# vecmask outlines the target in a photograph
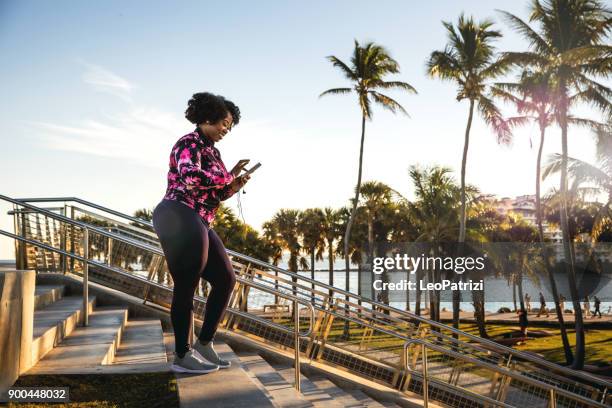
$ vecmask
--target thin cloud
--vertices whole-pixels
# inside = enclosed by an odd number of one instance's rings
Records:
[[[82,77],[83,82],[93,87],[97,91],[107,93],[120,98],[127,102],[132,102],[131,92],[136,87],[126,79],[111,71],[98,65],[91,64],[83,61],[78,61],[87,68]]]
[[[33,123],[44,146],[49,149],[89,154],[119,159],[127,159],[137,164],[158,167],[166,165],[168,152],[171,145],[177,137],[177,131],[185,128],[185,120],[179,116],[153,108],[143,107],[137,107],[124,114],[106,116],[103,120],[89,120],[73,125],[44,122]]]

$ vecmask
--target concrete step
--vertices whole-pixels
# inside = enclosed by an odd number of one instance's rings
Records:
[[[359,389],[343,389],[351,395],[364,406],[370,408],[379,408],[392,407],[397,405],[390,403],[386,403],[377,401],[372,398]]]
[[[120,343],[123,330],[127,321],[128,312],[126,308],[108,307],[97,308],[90,316],[88,327],[78,327],[56,347],[52,350],[30,370],[25,374],[79,374],[85,369],[101,365],[111,364],[117,349]]]
[[[215,372],[206,374],[188,374],[176,373],[180,406],[182,408],[198,408],[202,407],[219,408],[231,407],[236,408],[273,408],[274,406],[267,395],[258,386],[241,366],[239,358],[225,343],[215,341],[214,346],[221,358],[231,361],[231,368],[221,369]],[[170,336],[165,336],[167,349],[174,349],[174,342],[170,340]]]
[[[132,365],[167,363],[166,353],[163,340],[163,333],[161,323],[159,319],[142,318],[128,320],[119,348],[115,356],[114,365]]]
[[[366,407],[361,402],[352,395],[339,387],[332,382],[332,381],[321,375],[311,375],[310,379],[315,386],[332,397],[336,401],[345,407],[357,407],[361,408]]]
[[[251,352],[243,352],[238,353],[241,363],[245,370],[253,375],[265,388],[271,399],[274,406],[281,408],[290,407],[294,408],[311,407],[315,406],[306,397],[299,392],[295,390],[293,383],[288,382],[269,364],[258,354]]]
[[[51,350],[55,347],[66,337],[70,335],[77,326],[83,322],[83,300],[82,296],[68,296],[57,301],[34,313],[32,350],[30,367],[36,364]],[[95,297],[90,295],[88,305],[90,313],[95,303]]]
[[[308,377],[301,373],[300,377],[301,381],[300,382],[301,392],[304,397],[313,404],[314,407],[329,408],[343,408],[343,405],[337,401],[328,394],[316,386]],[[269,364],[290,384],[294,384],[295,380],[295,368],[272,363]]]
[[[61,299],[63,296],[65,288],[63,285],[36,285],[35,290],[35,297],[34,302],[35,306],[35,310],[40,310],[53,303]]]

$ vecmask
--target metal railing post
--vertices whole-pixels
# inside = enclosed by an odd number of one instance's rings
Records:
[[[556,396],[555,391],[554,389],[550,389],[550,401],[549,408],[556,408]]]
[[[21,258],[20,265],[17,265],[18,269],[24,269],[22,270],[28,269],[27,248],[27,244],[25,243],[24,242],[20,249],[20,256]],[[21,213],[21,235],[23,238],[27,238],[26,219],[25,213]]]
[[[83,266],[83,298],[84,318],[83,322],[84,326],[88,326],[89,319],[88,300],[88,289],[89,255],[89,229],[85,227],[84,232],[83,242],[84,252],[84,256],[85,260]]]
[[[428,408],[428,381],[427,374],[428,376],[427,361],[427,349],[425,344],[423,342],[421,351],[422,353],[422,376],[423,400],[424,408]]]
[[[67,227],[64,223],[60,223],[61,245],[61,249],[66,252],[67,249]],[[67,266],[68,258],[63,254],[61,255],[62,273],[65,275],[67,271]],[[63,208],[60,212],[60,215],[67,216],[67,205],[65,204]]]
[[[300,383],[300,353],[299,316],[299,311],[297,299],[293,301],[294,315],[294,331],[295,363],[295,388],[299,393],[301,388]]]
[[[108,247],[107,260],[107,264],[110,266],[112,266],[112,259],[113,245],[113,241],[111,237],[108,237]]]
[[[75,229],[73,224],[71,224],[70,229],[70,252],[75,253],[76,251],[75,244],[74,239],[75,241]],[[74,258],[70,258],[70,270],[74,275]],[[75,218],[74,206],[71,206],[70,217],[71,220],[74,220]]]

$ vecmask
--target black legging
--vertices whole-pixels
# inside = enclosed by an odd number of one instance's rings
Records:
[[[210,283],[212,288],[207,299],[203,325],[198,337],[203,341],[212,340],[225,310],[236,281],[235,274],[222,242],[214,230],[207,228],[203,221],[194,210],[179,202],[163,199],[153,211],[153,224],[160,241],[174,284],[171,312],[171,319],[174,330],[176,353],[181,356],[190,349],[189,336],[191,328],[193,308],[193,297],[201,277]]]

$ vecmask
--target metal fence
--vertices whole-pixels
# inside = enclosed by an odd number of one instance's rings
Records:
[[[422,393],[426,401],[433,400],[452,406],[516,406],[603,407],[610,404],[609,383],[586,373],[575,371],[421,317],[296,274],[239,253],[228,251],[238,278],[222,325],[226,329],[241,333],[261,342],[294,352],[297,359],[301,353],[307,357],[400,390]],[[158,241],[150,223],[76,198],[11,199],[0,195],[1,200],[13,203],[14,233],[0,232],[16,239],[16,258],[19,268],[85,275],[91,280],[167,308],[171,301],[172,281]],[[208,288],[204,281],[198,289],[194,301],[196,315],[202,315]],[[42,208],[34,206],[35,202],[54,203],[51,207]],[[300,312],[298,304],[305,305]]]

